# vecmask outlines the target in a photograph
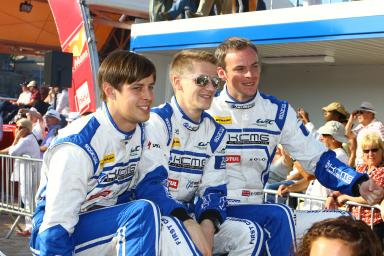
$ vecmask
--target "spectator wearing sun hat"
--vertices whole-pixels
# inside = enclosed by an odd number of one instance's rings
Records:
[[[333,102],[322,108],[323,112],[323,118],[325,122],[332,121],[337,121],[344,124],[346,123],[349,116],[348,112],[342,104],[338,102]],[[310,122],[308,113],[302,108],[298,108],[298,117],[301,119],[308,131],[315,135],[316,138],[320,137],[319,136],[319,135],[315,129],[314,123]]]
[[[363,163],[361,145],[361,139],[366,133],[373,132],[378,133],[382,140],[384,140],[384,126],[382,122],[375,119],[376,110],[372,103],[367,101],[363,101],[359,107],[350,115],[346,128],[347,135],[355,138],[357,143],[356,158],[355,165],[361,164]],[[359,124],[354,128],[352,129],[353,124],[356,119]]]
[[[337,121],[328,121],[327,123],[318,129],[318,133],[320,134],[320,139],[324,144],[325,146],[336,153],[336,158],[343,162],[347,164],[348,162],[348,156],[344,149],[343,150],[342,144],[347,142],[348,141],[346,136],[345,135],[345,126],[341,123]]]

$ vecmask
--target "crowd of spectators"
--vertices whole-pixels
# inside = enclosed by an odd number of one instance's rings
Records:
[[[315,136],[319,140],[330,150],[334,151],[338,160],[356,168],[358,172],[366,173],[377,182],[380,186],[384,186],[384,128],[383,123],[375,118],[376,110],[371,102],[363,101],[359,107],[358,107],[350,114],[340,102],[333,102],[322,108],[325,124],[318,129],[310,122],[309,115],[302,107],[297,110],[297,116],[305,125],[311,136]],[[273,202],[276,200],[281,203],[285,203],[286,197],[290,193],[302,193],[309,196],[320,197],[324,199],[323,201],[310,200],[306,199],[297,205],[296,201],[290,202],[290,206],[302,210],[341,209],[350,211],[353,216],[371,226],[383,244],[384,238],[384,224],[383,220],[384,204],[381,205],[382,210],[375,209],[372,213],[370,207],[356,206],[344,206],[347,201],[363,204],[368,204],[362,197],[352,197],[339,192],[330,190],[321,185],[314,176],[307,173],[295,159],[292,159],[280,144],[270,168],[270,178],[266,186],[267,189],[274,189],[278,190],[279,198],[267,197],[268,201]]]
[[[16,128],[14,134],[14,138],[11,145],[0,150],[0,154],[8,154],[13,156],[36,159],[42,159],[43,155],[58,133],[58,130],[66,126],[67,124],[80,117],[79,112],[69,112],[68,95],[67,90],[61,90],[57,87],[47,87],[43,86],[39,87],[35,80],[25,83],[20,84],[21,92],[17,100],[11,101],[3,101],[0,107],[1,117],[5,124],[14,124]],[[33,201],[30,197],[32,193],[32,188],[37,188],[37,180],[31,176],[30,169],[26,162],[21,159],[15,159],[11,181],[18,182],[19,191],[23,205],[27,208],[32,207]],[[31,218],[27,216],[25,219],[25,229],[17,234],[24,236],[29,236],[32,228]]]
[[[241,12],[247,12],[250,10],[249,6],[252,5],[256,11],[262,10],[266,10],[266,5],[264,0],[255,0],[251,1],[247,0],[238,0],[236,1],[230,0],[160,0],[150,0],[149,5],[150,21],[152,22],[156,21],[173,20],[179,18],[194,18],[207,16],[214,15],[218,15],[234,13]]]

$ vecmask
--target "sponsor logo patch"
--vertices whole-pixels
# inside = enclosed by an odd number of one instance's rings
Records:
[[[228,134],[228,139],[227,144],[230,145],[269,145],[269,136],[268,134],[254,133],[245,132],[240,134],[234,133]]]
[[[215,121],[219,123],[220,124],[232,124],[232,120],[231,116],[214,116]]]
[[[138,154],[140,150],[140,146],[138,144],[138,146],[131,148],[130,152],[130,156],[134,156],[138,155]]]
[[[109,190],[106,190],[99,192],[89,197],[88,201],[92,200],[99,197],[105,197],[111,193],[113,191]]]
[[[255,124],[258,126],[265,127],[269,126],[267,125],[272,125],[274,122],[274,120],[270,119],[263,119],[265,120],[258,118],[260,119],[257,119]]]
[[[261,191],[256,191],[242,190],[242,196],[247,196],[245,197],[254,196],[258,196],[263,194],[263,192]]]
[[[226,158],[226,163],[240,163],[241,159],[241,156],[239,155],[227,155]]]
[[[111,163],[115,162],[115,156],[112,152],[112,154],[107,155],[106,154],[100,162],[100,168],[103,168],[104,164]]]
[[[203,149],[207,149],[208,142],[199,142],[197,146],[195,146],[196,148]]]
[[[172,146],[173,147],[180,147],[181,146],[180,139],[176,137],[173,139]]]
[[[168,187],[173,189],[177,189],[178,187],[178,185],[179,181],[175,179],[170,179],[169,177],[168,182]]]
[[[196,181],[188,180],[187,185],[186,183],[186,188],[189,189],[193,189],[191,190],[198,188],[200,184],[200,181]]]
[[[154,148],[161,148],[160,145],[161,144],[156,144],[151,142],[150,140],[147,145],[148,150],[149,149]]]
[[[224,156],[215,156],[215,166],[214,164],[215,169],[225,169],[226,167],[226,157]]]

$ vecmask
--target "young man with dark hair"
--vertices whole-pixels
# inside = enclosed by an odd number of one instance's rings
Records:
[[[33,255],[160,255],[160,214],[156,205],[148,200],[132,200],[133,196],[132,188],[135,184],[136,168],[140,159],[144,138],[142,123],[149,118],[151,104],[154,98],[155,70],[153,63],[144,57],[127,51],[117,51],[108,56],[100,66],[98,80],[103,100],[102,106],[96,112],[78,120],[60,131],[57,138],[47,151],[44,157],[41,182],[37,197],[38,201],[33,220],[33,229],[30,244]]]

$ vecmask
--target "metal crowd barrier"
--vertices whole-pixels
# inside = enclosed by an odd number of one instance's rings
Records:
[[[325,203],[327,198],[317,196],[313,196],[307,195],[300,193],[288,193],[287,196],[281,197],[277,194],[277,190],[264,189],[264,201],[267,201],[271,202],[271,195],[273,198],[275,203],[282,203],[283,200],[284,203],[292,208],[296,208],[297,210],[301,210],[300,205],[301,202],[305,201],[309,202],[309,209],[304,210],[319,210],[319,208],[313,209],[313,205],[317,202]],[[378,205],[370,206],[372,205],[362,204],[350,201],[346,201],[345,206],[338,208],[343,210],[348,211],[349,206],[358,206],[358,213],[357,219],[361,219],[361,208],[363,207],[370,208],[371,214],[371,218],[370,225],[373,229],[374,212],[380,211],[380,206]],[[297,207],[292,207],[292,202],[296,203]]]
[[[14,220],[14,221],[5,238],[9,238],[16,227],[21,231],[20,227],[18,224],[22,216],[27,218],[31,218],[35,209],[35,204],[34,200],[40,179],[40,171],[42,163],[42,159],[33,159],[29,157],[19,157],[4,155],[0,155],[0,214],[3,212],[8,213],[8,216]]]

